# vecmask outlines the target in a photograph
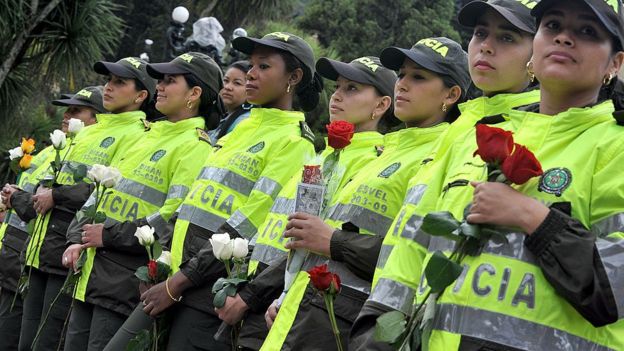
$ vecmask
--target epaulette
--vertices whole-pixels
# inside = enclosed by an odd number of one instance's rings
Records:
[[[505,119],[502,114],[497,114],[499,115],[488,116],[484,117],[475,123],[478,124],[496,124],[501,123],[505,121]]]
[[[614,118],[616,121],[617,125],[624,126],[624,110],[620,110],[618,111],[614,111],[612,114]]]
[[[146,119],[141,119],[142,122],[144,127],[144,131],[149,131],[151,128],[151,123]]]
[[[381,156],[384,151],[384,146],[382,145],[375,145],[375,149],[378,157]]]
[[[200,128],[196,128],[197,133],[198,137],[199,140],[204,141],[212,145],[210,136],[208,134],[204,129]]]
[[[301,136],[305,139],[309,141],[314,144],[315,138],[315,136],[313,132],[310,128],[305,121],[301,121],[300,124],[301,132]]]

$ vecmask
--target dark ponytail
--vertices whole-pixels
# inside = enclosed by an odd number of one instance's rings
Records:
[[[301,82],[296,86],[295,91],[296,98],[293,104],[296,109],[301,109],[304,111],[312,111],[318,104],[320,100],[320,94],[323,89],[323,83],[321,77],[316,73],[312,74],[310,68],[306,67],[302,62],[289,52],[279,50],[279,53],[285,63],[286,72],[292,72],[298,68],[302,69],[304,73]]]
[[[202,93],[200,97],[200,102],[198,110],[198,114],[204,118],[206,126],[206,130],[211,130],[217,127],[219,122],[224,114],[225,108],[217,92],[212,91],[208,86],[191,73],[187,73],[182,75],[189,87],[199,86],[202,90]]]
[[[155,104],[156,103],[155,94],[157,92],[150,92],[140,80],[134,77],[135,87],[136,91],[146,90],[148,92],[148,96],[142,103],[139,109],[145,113],[148,121],[154,121],[162,119],[166,116],[156,109]]]

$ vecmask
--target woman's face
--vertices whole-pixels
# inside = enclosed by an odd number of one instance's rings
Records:
[[[519,92],[528,86],[529,82],[526,66],[531,57],[532,51],[532,36],[528,33],[519,30],[494,10],[488,9],[486,13],[480,17],[474,29],[472,38],[468,46],[469,64],[469,71],[474,84],[488,96],[498,93],[512,93]]]
[[[178,115],[180,111],[188,110],[188,103],[190,100],[192,108],[198,108],[199,101],[195,99],[191,99],[192,91],[189,87],[186,81],[182,75],[171,75],[165,74],[163,79],[158,81],[157,87],[156,104],[156,109],[167,116],[173,116]]]
[[[85,106],[75,105],[68,106],[63,115],[63,118],[61,130],[66,133],[68,129],[69,125],[69,120],[73,118],[81,120],[86,127],[97,122],[94,116],[96,112],[93,108]]]
[[[335,85],[335,91],[331,96],[329,109],[330,121],[343,120],[353,124],[357,126],[361,124],[371,122],[371,118],[382,98],[373,86],[365,84],[358,83],[339,76]],[[374,117],[377,119],[381,118],[381,114]]]
[[[227,70],[223,78],[223,87],[220,91],[219,94],[227,110],[231,112],[246,102],[246,90],[245,86],[246,82],[246,73],[237,68],[233,67]]]
[[[290,75],[286,70],[285,62],[280,54],[276,51],[269,48],[260,46],[255,49],[250,58],[250,68],[246,76],[246,82],[245,89],[248,102],[257,105],[270,105],[275,102],[282,99],[286,93],[289,81]],[[291,89],[291,94],[294,90],[294,85]]]
[[[108,111],[115,113],[137,110],[140,106],[143,100],[141,91],[137,91],[134,80],[130,78],[124,78],[111,74],[109,77],[107,82],[104,87],[103,102],[104,108]]]
[[[442,107],[449,90],[438,75],[422,68],[409,59],[405,59],[403,66],[399,69],[398,80],[395,86],[395,97],[394,112],[397,118],[408,125],[422,123],[435,117],[443,115],[442,111]]]
[[[564,4],[560,2],[545,12],[541,20],[539,28],[534,41],[534,50],[533,59],[535,75],[540,81],[542,88],[555,91],[576,92],[594,90],[597,94],[605,76],[615,72],[619,69],[622,54],[613,55],[612,41],[609,34],[589,7],[579,2],[572,2],[568,1]]]

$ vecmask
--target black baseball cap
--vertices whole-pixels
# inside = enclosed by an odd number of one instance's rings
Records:
[[[136,78],[142,83],[147,90],[150,98],[154,97],[156,89],[156,81],[148,75],[146,70],[147,62],[139,58],[133,57],[127,57],[115,62],[110,62],[100,61],[95,63],[93,67],[95,72],[104,75],[112,74],[124,78]]]
[[[68,106],[72,105],[79,106],[84,106],[92,108],[98,113],[103,113],[107,112],[103,105],[103,86],[90,86],[82,89],[75,94],[61,94],[64,98],[52,101],[52,104],[58,106]]]
[[[381,63],[386,67],[395,71],[400,69],[405,59],[409,59],[420,66],[428,70],[438,74],[450,77],[462,90],[462,96],[465,96],[471,82],[471,80],[468,69],[468,58],[467,54],[458,43],[445,37],[430,38],[421,39],[409,49],[405,49],[396,47],[390,47],[383,50],[380,56]]]
[[[487,9],[492,9],[502,16],[515,27],[525,32],[535,34],[536,30],[535,20],[531,14],[531,9],[535,6],[536,2],[532,1],[502,0],[490,0],[480,1],[472,1],[466,5],[459,11],[458,18],[458,22],[462,25],[468,27],[475,27],[479,18],[484,14]]]
[[[189,52],[174,58],[171,62],[150,64],[147,65],[147,71],[150,76],[156,79],[163,79],[165,74],[169,74],[174,75],[191,73],[210,88],[213,92],[218,93],[223,87],[223,74],[220,67],[210,56],[203,53],[195,52]]]
[[[617,41],[620,46],[618,49],[621,50],[624,48],[624,18],[622,12],[622,0],[582,0],[594,13],[605,28]],[[532,9],[531,13],[537,20],[538,24],[545,12],[558,2],[557,0],[542,0]]]
[[[233,48],[250,56],[257,46],[264,46],[288,52],[293,55],[303,63],[308,72],[304,69],[304,80],[307,84],[312,81],[315,71],[315,60],[313,51],[310,45],[301,38],[293,34],[285,32],[276,32],[267,34],[261,38],[241,37],[235,38],[232,42]]]
[[[363,84],[371,85],[378,89],[384,96],[394,97],[394,86],[398,77],[395,72],[383,66],[378,57],[368,56],[364,56],[356,59],[348,63],[338,61],[323,57],[318,60],[316,64],[316,69],[320,75],[330,80],[336,81],[340,76],[352,81]]]

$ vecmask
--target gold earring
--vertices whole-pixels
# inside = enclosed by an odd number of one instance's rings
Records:
[[[604,77],[603,80],[603,85],[607,86],[608,85],[610,84],[613,78],[613,74],[611,73],[609,73],[608,77]]]
[[[371,120],[374,120],[376,117],[375,113],[373,111],[371,118]]]
[[[526,66],[527,72],[528,73],[530,82],[533,83],[535,79],[535,77],[533,69],[533,62],[531,61],[529,61]]]
[[[447,105],[444,103],[443,102],[442,108],[442,112],[447,112]]]
[[[139,98],[136,98],[134,102],[136,104],[140,103],[139,102]]]
[[[287,88],[286,92],[289,93],[290,93],[291,89],[291,86],[289,82]]]
[[[190,111],[193,107],[192,102],[189,100],[187,100],[186,105],[186,106]]]

